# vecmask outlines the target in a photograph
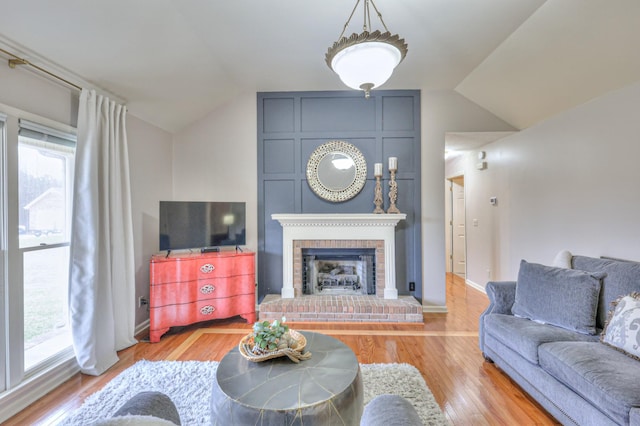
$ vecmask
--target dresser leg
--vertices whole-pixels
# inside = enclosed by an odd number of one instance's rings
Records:
[[[256,314],[254,311],[253,313],[241,314],[240,316],[246,320],[248,322],[246,323],[252,324],[256,322]]]
[[[159,342],[162,335],[169,331],[170,328],[163,328],[165,329],[151,330],[150,329],[149,340],[151,343],[155,343]]]

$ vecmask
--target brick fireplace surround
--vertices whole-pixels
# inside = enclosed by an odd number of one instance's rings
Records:
[[[395,286],[395,239],[392,231],[398,221],[391,218],[392,215],[274,215],[274,219],[279,220],[283,226],[283,272],[284,283],[282,295],[268,294],[259,305],[259,319],[269,321],[286,317],[288,322],[303,321],[344,322],[423,322],[422,306],[413,296],[398,296]],[[302,291],[302,250],[309,248],[374,248],[376,255],[376,295],[304,295]],[[398,220],[405,219],[402,214]]]

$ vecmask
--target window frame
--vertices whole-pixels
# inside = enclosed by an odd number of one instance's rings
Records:
[[[23,254],[38,248],[31,247],[19,248],[19,199],[18,195],[19,181],[19,131],[21,124],[28,123],[34,124],[42,129],[50,129],[54,135],[71,135],[75,139],[76,131],[74,127],[5,105],[0,103],[0,116],[5,117],[2,158],[0,158],[0,168],[3,174],[3,183],[0,187],[0,196],[3,202],[0,220],[0,238],[4,244],[2,252],[4,262],[4,274],[0,284],[0,401],[6,393],[23,385],[28,386],[33,381],[37,382],[55,368],[64,366],[66,372],[73,365],[72,369],[77,370],[73,348],[70,346],[29,369],[25,372],[24,327],[24,297]],[[47,245],[48,248],[68,246],[68,243]]]

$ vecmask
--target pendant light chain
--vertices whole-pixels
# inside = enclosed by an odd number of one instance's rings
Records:
[[[389,31],[382,17],[382,15],[379,11],[373,0],[365,0],[363,7],[363,31],[370,31],[372,27],[370,16],[370,7],[369,3],[374,7],[375,12],[383,27],[386,32],[390,32]],[[357,1],[348,19],[344,25],[341,33],[338,40],[343,37],[358,7],[361,0],[357,0]]]
[[[346,30],[357,8],[360,2],[360,0],[357,0],[357,1],[348,19],[345,24],[341,33],[337,40],[339,40],[343,37]]]
[[[369,8],[369,0],[365,0],[363,9],[364,13],[364,17],[363,15],[364,20],[363,27],[363,31],[369,31],[370,28],[371,30],[371,24]]]
[[[377,15],[385,30],[385,32],[389,32],[389,31],[382,17],[382,15],[377,8],[373,0],[367,0],[368,3],[370,1]]]

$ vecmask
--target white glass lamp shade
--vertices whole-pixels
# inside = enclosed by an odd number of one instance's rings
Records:
[[[364,42],[347,47],[336,53],[331,62],[331,67],[339,76],[342,82],[349,87],[357,90],[366,88],[362,85],[371,85],[371,88],[379,87],[389,79],[395,67],[399,64],[402,59],[402,54],[398,48],[388,43],[382,42]]]

